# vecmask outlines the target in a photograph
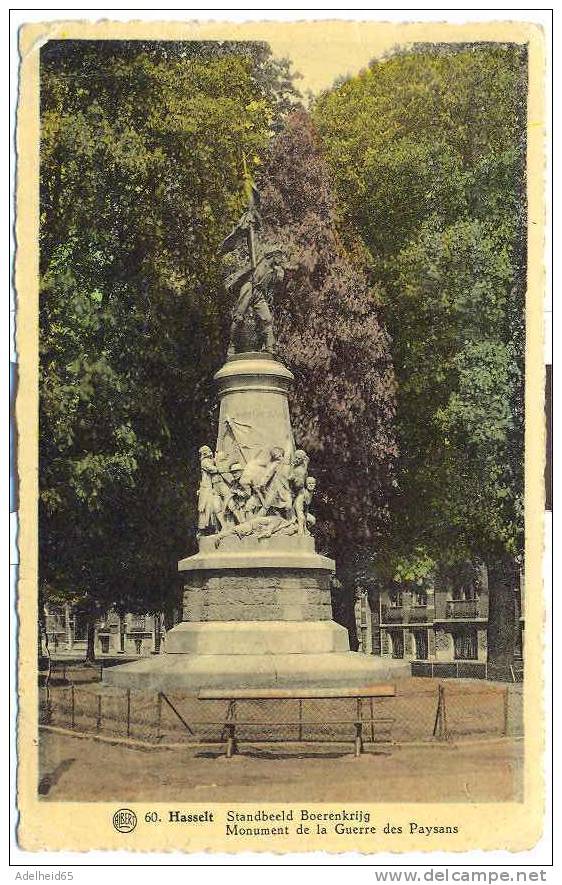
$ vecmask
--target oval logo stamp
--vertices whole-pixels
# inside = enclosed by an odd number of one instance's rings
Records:
[[[135,829],[137,822],[137,818],[135,812],[126,808],[122,808],[115,812],[112,820],[114,828],[121,833],[130,833]]]

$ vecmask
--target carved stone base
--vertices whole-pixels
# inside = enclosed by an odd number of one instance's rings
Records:
[[[326,570],[280,569],[213,570],[187,573],[183,599],[183,620],[188,622],[233,621],[330,621],[332,617],[331,600],[329,586],[330,572]]]

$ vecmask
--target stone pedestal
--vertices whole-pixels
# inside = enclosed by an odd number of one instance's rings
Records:
[[[185,586],[183,600],[183,620],[188,622],[233,621],[247,622],[252,621],[331,621],[332,613],[329,586],[329,574],[320,570],[301,569],[249,568],[241,570],[231,569],[197,572],[192,574]]]
[[[282,448],[289,457],[294,451],[294,441],[288,405],[288,393],[294,380],[292,373],[281,363],[268,354],[260,353],[247,353],[234,355],[215,375],[220,404],[219,423],[216,451],[223,452],[234,460],[246,462],[263,453],[268,454],[270,449],[276,446]]]
[[[409,667],[403,663],[350,651],[347,630],[331,620],[330,579],[335,567],[334,561],[317,553],[311,534],[274,533],[269,537],[233,533],[220,538],[214,534],[199,538],[199,553],[180,561],[178,567],[184,579],[183,621],[166,635],[164,655],[104,670],[105,683],[140,689],[180,689],[196,692],[202,688],[329,688],[361,686],[409,675]],[[294,376],[269,354],[237,354],[215,375],[220,403],[217,455],[244,465],[266,463],[272,448],[282,449],[288,462],[295,450],[287,397]]]

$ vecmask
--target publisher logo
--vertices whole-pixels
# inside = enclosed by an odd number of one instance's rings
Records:
[[[113,825],[116,830],[121,833],[130,833],[135,829],[137,822],[136,814],[131,809],[122,808],[115,812],[113,816]]]

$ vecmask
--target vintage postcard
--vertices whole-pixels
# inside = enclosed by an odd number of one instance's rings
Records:
[[[63,21],[23,26],[20,32],[21,73],[17,131],[17,407],[19,507],[19,630],[18,841],[26,851],[397,852],[525,851],[537,844],[543,830],[543,646],[544,374],[542,340],[544,285],[544,34],[536,24],[504,21],[465,24],[332,21],[220,23]]]

